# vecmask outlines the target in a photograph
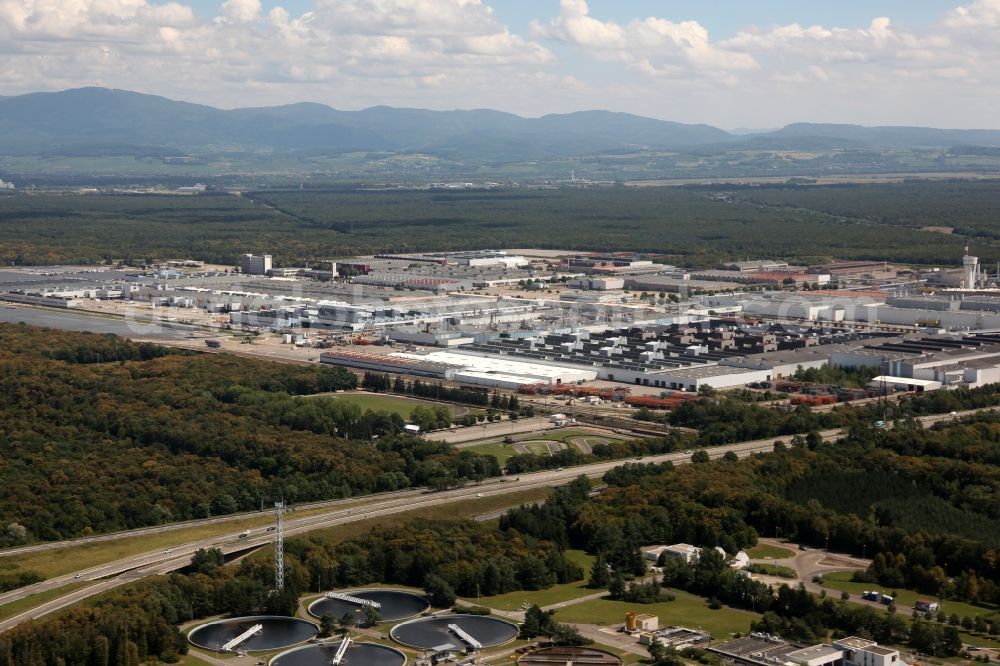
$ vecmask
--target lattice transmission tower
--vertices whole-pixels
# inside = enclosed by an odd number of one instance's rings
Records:
[[[284,588],[284,580],[285,572],[283,542],[283,515],[285,508],[284,501],[275,502],[276,525],[275,534],[275,592],[282,592]]]

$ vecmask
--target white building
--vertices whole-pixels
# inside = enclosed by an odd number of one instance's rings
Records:
[[[681,543],[663,547],[665,548],[661,551],[665,559],[678,559],[683,561],[688,564],[696,560],[702,549],[689,544]]]
[[[738,551],[733,557],[729,564],[733,569],[743,569],[750,564],[750,556],[744,551]]]
[[[833,642],[832,647],[843,651],[843,666],[896,666],[903,663],[899,657],[899,650],[878,646],[876,642],[866,639],[854,637],[849,638],[841,639]]]
[[[789,662],[803,666],[820,666],[833,665],[838,663],[843,659],[844,655],[843,650],[828,645],[820,644],[793,651],[784,656]]]
[[[645,559],[653,562],[657,562],[661,553],[668,549],[668,546],[664,545],[658,545],[654,546],[648,546],[640,549]]]

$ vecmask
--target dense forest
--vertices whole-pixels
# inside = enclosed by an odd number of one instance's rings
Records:
[[[291,502],[334,498],[419,485],[451,485],[463,479],[479,479],[500,473],[497,460],[400,434],[403,423],[396,414],[363,412],[355,406],[320,397],[303,400],[294,396],[354,387],[356,376],[333,366],[300,367],[220,355],[177,353],[152,345],[139,345],[114,336],[61,332],[18,325],[0,325],[0,487],[0,543],[6,545],[36,539],[50,540],[259,508],[263,502],[282,497]]]
[[[188,197],[160,195],[7,195],[0,198],[0,264],[99,263],[113,258],[133,261],[187,257],[234,265],[243,251],[269,251],[280,265],[355,254],[496,247],[535,247],[609,251],[644,251],[685,267],[713,267],[721,260],[747,256],[785,258],[802,264],[839,258],[958,265],[962,239],[922,228],[947,226],[982,239],[976,253],[988,264],[995,259],[996,231],[990,226],[1000,205],[1000,190],[992,183],[948,182],[828,186],[626,187],[434,191],[311,190],[251,192],[240,197],[217,193]]]
[[[981,239],[986,242],[1000,239],[997,221],[1000,217],[1000,198],[997,194],[997,183],[990,181],[953,181],[945,183],[932,183],[914,180],[891,185],[861,184],[809,187],[759,188],[741,190],[734,195],[736,200],[783,208],[801,208],[869,223],[894,225],[917,230],[929,227],[953,230],[958,235]],[[969,205],[970,200],[977,203],[973,206]]]

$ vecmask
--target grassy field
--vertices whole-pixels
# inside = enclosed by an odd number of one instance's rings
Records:
[[[521,443],[529,452],[539,456],[546,456],[550,455],[550,450],[546,444],[539,442],[526,441]]]
[[[568,444],[570,439],[578,437],[593,438],[601,438],[614,441],[621,441],[623,437],[607,431],[576,428],[567,428],[563,429],[549,430],[533,434],[517,441],[526,443],[532,441],[545,440],[562,442]]]
[[[519,591],[477,599],[467,599],[467,601],[500,610],[511,611],[519,610],[524,602],[529,605],[536,604],[543,607],[575,599],[599,592],[586,587],[586,578],[595,558],[580,550],[567,550],[567,558],[581,566],[585,573],[585,579],[580,581],[566,584],[556,585],[544,590],[532,591]]]
[[[676,601],[645,605],[600,599],[581,603],[557,610],[555,618],[562,622],[614,625],[624,623],[625,613],[630,610],[659,616],[659,626],[677,625],[709,631],[715,638],[726,638],[735,632],[748,632],[752,620],[759,619],[760,614],[724,607],[718,610],[710,610],[706,599],[683,592],[671,590],[676,596]]]
[[[752,564],[747,568],[754,573],[758,573],[773,576],[792,579],[797,578],[796,571],[788,567],[770,564]]]
[[[852,572],[835,572],[823,576],[823,585],[836,590],[849,592],[853,596],[859,597],[864,590],[878,590],[888,594],[892,591],[873,583],[859,583],[851,581]],[[942,610],[949,615],[953,613],[962,617],[967,615],[973,617],[980,615],[991,616],[997,613],[989,609],[963,602],[945,600],[940,602]],[[898,606],[912,606],[918,598],[933,598],[908,590],[897,589],[895,599]]]
[[[474,445],[465,449],[462,449],[479,454],[495,456],[501,465],[505,464],[507,460],[516,454],[511,445],[505,444],[499,441]]]
[[[758,544],[758,545],[746,551],[750,558],[755,559],[784,559],[794,556],[795,552],[792,550],[766,544]]]
[[[320,394],[327,398],[332,397],[336,400],[356,404],[363,411],[385,411],[398,414],[407,421],[413,409],[418,406],[446,406],[454,415],[455,411],[454,406],[430,402],[418,399],[389,395],[359,392],[327,394]]]

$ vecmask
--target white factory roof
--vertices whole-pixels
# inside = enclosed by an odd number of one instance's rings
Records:
[[[482,356],[446,351],[431,351],[423,353],[402,352],[391,354],[397,357],[445,364],[463,369],[464,374],[476,373],[482,375],[502,375],[528,379],[541,380],[551,384],[559,380],[564,381],[595,380],[598,372],[594,370],[572,368],[514,359],[501,356]],[[529,380],[521,383],[531,383]]]
[[[884,382],[886,385],[907,385],[936,388],[941,387],[941,382],[939,381],[891,376],[884,376],[880,375],[875,377],[869,382],[868,386],[878,385]]]

